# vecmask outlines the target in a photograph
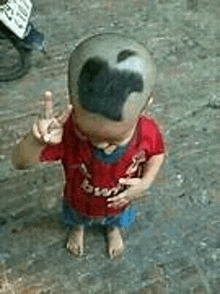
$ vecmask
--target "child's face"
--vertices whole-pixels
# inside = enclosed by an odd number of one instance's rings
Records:
[[[91,141],[93,145],[102,147],[104,148],[109,145],[121,145],[125,144],[130,141],[134,133],[138,119],[137,117],[130,121],[116,122],[106,119],[102,117],[97,114],[93,114],[83,109],[79,104],[76,99],[74,99],[73,106],[75,110],[74,120],[79,130]]]

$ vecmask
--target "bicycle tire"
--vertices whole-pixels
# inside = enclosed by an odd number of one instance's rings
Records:
[[[31,51],[24,48],[17,48],[10,39],[7,39],[13,46],[16,51],[17,51],[18,55],[16,58],[17,58],[17,62],[10,68],[5,71],[0,65],[0,82],[4,82],[11,81],[18,79],[24,76],[29,70],[31,66],[30,58],[31,52]]]

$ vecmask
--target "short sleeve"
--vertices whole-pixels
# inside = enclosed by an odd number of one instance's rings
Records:
[[[152,153],[151,155],[153,156],[154,155],[158,155],[164,153],[165,153],[165,146],[163,136],[161,132],[160,131],[156,125],[155,132],[155,136]]]
[[[46,145],[44,149],[42,151],[40,155],[39,159],[41,162],[46,161],[50,161],[48,162],[60,160],[63,158],[64,151],[63,144],[61,141],[61,143],[54,145]]]
[[[152,156],[157,155],[164,153],[165,153],[165,144],[163,136],[156,122],[151,119],[147,118],[148,117],[143,117],[142,122],[142,138],[144,147],[146,150],[148,157],[148,158]]]

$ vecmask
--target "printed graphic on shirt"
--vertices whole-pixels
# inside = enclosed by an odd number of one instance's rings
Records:
[[[93,194],[95,196],[101,196],[108,197],[112,194],[113,195],[117,195],[120,190],[122,190],[123,186],[122,184],[118,183],[118,185],[117,186],[110,189],[97,187],[93,187],[90,183],[89,185],[89,180],[86,178],[85,177],[81,186],[86,193]]]
[[[89,173],[87,168],[85,164],[83,163],[80,164],[80,169],[84,175],[88,178],[91,178],[91,174]]]
[[[85,192],[89,194],[93,194],[95,196],[102,196],[107,197],[111,196],[116,195],[120,192],[126,187],[118,182],[117,186],[109,189],[107,188],[95,187],[91,185],[88,178],[92,179],[90,174],[89,174],[85,164],[83,162],[80,167],[80,171],[81,170],[85,176],[85,177],[81,186]],[[126,172],[128,176],[128,178],[138,171],[138,173],[137,177],[140,177],[141,171],[141,164],[145,163],[146,161],[146,156],[144,151],[140,151],[140,152],[132,157],[132,163],[128,168]]]

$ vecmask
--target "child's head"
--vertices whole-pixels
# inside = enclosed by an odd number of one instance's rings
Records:
[[[87,124],[88,128],[84,128],[84,132],[88,133],[92,121],[107,126],[103,132],[113,135],[118,132],[120,137],[124,137],[126,132],[129,132],[134,125],[142,111],[146,105],[155,82],[155,67],[149,54],[144,47],[135,41],[114,33],[107,33],[93,36],[81,42],[71,54],[69,65],[69,89],[70,99],[76,110],[76,115],[80,112],[78,115],[78,125],[85,124],[85,120],[88,116]],[[94,132],[97,126],[94,122],[93,128]]]

